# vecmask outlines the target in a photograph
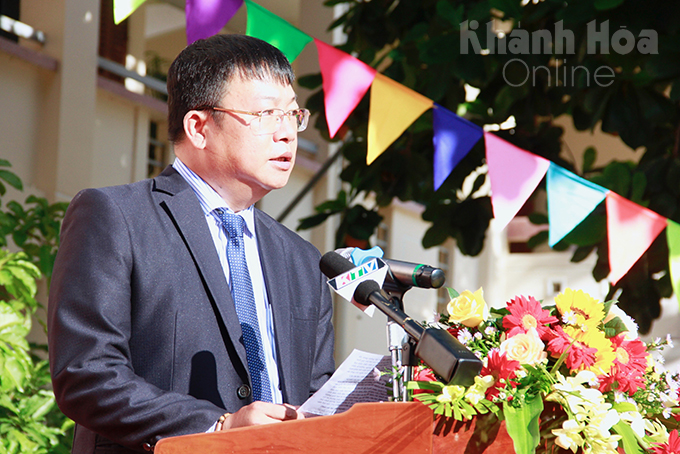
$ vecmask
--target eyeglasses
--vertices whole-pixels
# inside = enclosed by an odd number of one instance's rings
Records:
[[[272,109],[255,112],[232,109],[228,109],[214,106],[209,106],[204,108],[222,112],[235,113],[250,115],[257,117],[249,124],[252,131],[257,135],[273,134],[279,130],[281,126],[284,117],[287,119],[295,119],[297,132],[302,132],[307,128],[309,121],[310,111],[304,108],[291,110],[286,112],[281,109]]]

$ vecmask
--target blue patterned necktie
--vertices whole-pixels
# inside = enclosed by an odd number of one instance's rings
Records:
[[[246,351],[248,367],[252,382],[253,400],[272,402],[272,397],[259,327],[253,288],[246,260],[243,238],[245,223],[243,217],[221,210],[219,214],[223,225],[229,237],[226,250],[230,273],[231,292],[235,303],[236,310],[242,330],[244,344]]]

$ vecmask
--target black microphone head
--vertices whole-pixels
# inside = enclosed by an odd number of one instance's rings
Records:
[[[432,272],[430,278],[430,283],[432,288],[439,288],[443,286],[446,280],[445,274],[443,270],[438,268],[434,268]]]
[[[324,275],[331,279],[354,268],[353,263],[334,251],[330,251],[323,255],[320,260],[319,265],[320,269]]]
[[[376,291],[380,291],[380,285],[376,281],[368,280],[360,283],[357,287],[354,293],[354,300],[360,304],[367,306],[371,305],[371,301],[369,301],[369,295]]]

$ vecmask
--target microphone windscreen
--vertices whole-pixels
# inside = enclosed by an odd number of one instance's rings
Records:
[[[368,280],[359,284],[355,291],[354,296],[355,301],[365,306],[371,305],[369,298],[372,293],[376,291],[380,291],[380,285],[376,282],[372,280]]]
[[[324,275],[331,279],[354,268],[353,263],[346,259],[336,252],[330,251],[323,255],[319,264],[320,269]]]

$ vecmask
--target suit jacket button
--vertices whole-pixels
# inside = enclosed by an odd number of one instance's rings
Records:
[[[147,442],[143,444],[143,449],[146,451],[154,452],[154,446]]]
[[[242,399],[244,399],[250,396],[251,394],[251,390],[250,386],[246,384],[242,384],[242,385],[238,387],[237,392],[238,397]]]

